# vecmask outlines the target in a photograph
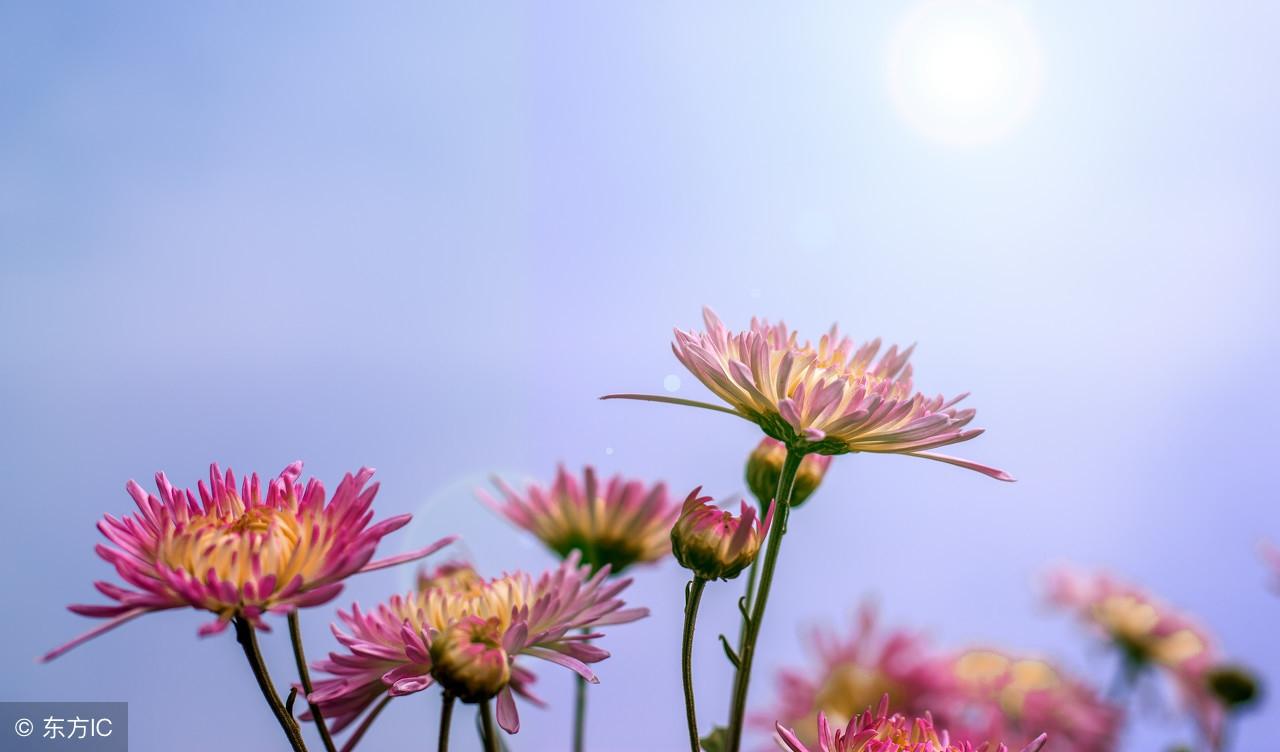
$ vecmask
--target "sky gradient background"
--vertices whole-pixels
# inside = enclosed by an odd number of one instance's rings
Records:
[[[1039,101],[1022,127],[994,145],[963,149],[933,144],[903,122],[886,87],[886,42],[910,3],[838,3],[793,7],[707,3],[361,6],[275,4],[269,8],[5,4],[0,11],[0,475],[4,480],[0,597],[8,605],[0,651],[0,699],[129,700],[133,750],[277,749],[281,739],[231,636],[196,639],[204,615],[180,611],[143,618],[43,666],[32,658],[92,625],[63,606],[96,598],[90,583],[112,573],[93,553],[99,516],[133,509],[123,483],[164,469],[179,485],[195,484],[212,461],[270,474],[297,458],[330,485],[362,463],[378,467],[380,516],[414,511],[415,525],[384,543],[390,554],[456,531],[481,569],[544,568],[552,559],[472,499],[487,474],[548,478],[558,461],[668,480],[678,494],[700,483],[718,497],[745,491],[741,467],[758,431],[727,416],[666,406],[595,401],[607,391],[659,391],[673,373],[684,397],[706,395],[669,352],[671,326],[695,327],[706,303],[736,328],[763,314],[815,335],[836,320],[856,338],[918,343],[915,381],[926,393],[967,391],[987,434],[955,452],[1014,472],[1016,485],[922,460],[862,455],[838,458],[820,494],[793,518],[764,634],[752,705],[768,703],[773,669],[803,660],[802,627],[845,619],[863,596],[878,596],[887,622],[925,628],[943,645],[989,644],[1042,652],[1104,682],[1113,666],[1066,618],[1045,612],[1034,577],[1055,561],[1113,568],[1200,616],[1232,655],[1250,662],[1280,688],[1280,599],[1270,592],[1257,543],[1280,535],[1274,488],[1278,299],[1280,104],[1274,88],[1280,8],[1244,3],[1084,2],[1022,5],[1038,39],[1045,73]],[[630,600],[653,609],[651,620],[610,630],[601,684],[591,694],[590,740],[596,750],[678,749],[683,740],[678,660],[683,573],[671,562],[639,573]],[[738,584],[708,589],[696,668],[704,727],[722,718],[730,677],[713,636],[730,628]],[[515,751],[567,747],[569,672],[538,666],[547,713],[525,705]],[[394,702],[365,743],[371,749],[435,738],[435,694]],[[375,601],[410,583],[405,568],[356,578],[333,606]],[[1187,735],[1150,708],[1132,728],[1125,749],[1158,749]],[[1240,725],[1237,749],[1265,749],[1280,718],[1274,701]],[[313,658],[331,647],[328,606],[302,616]],[[291,676],[286,637],[279,630],[265,645],[278,679]],[[464,713],[455,748],[476,748]]]

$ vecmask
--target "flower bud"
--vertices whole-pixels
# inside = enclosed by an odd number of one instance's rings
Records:
[[[766,535],[772,519],[772,506],[762,525],[754,508],[741,501],[741,514],[737,516],[712,504],[710,497],[699,497],[700,487],[689,495],[671,532],[673,554],[679,563],[702,579],[732,579],[753,562]]]
[[[440,565],[431,570],[423,569],[419,570],[417,578],[419,592],[435,589],[441,589],[451,593],[473,593],[483,588],[484,580],[468,562],[452,561]]]
[[[774,499],[787,453],[785,445],[774,439],[765,437],[750,455],[746,467],[746,480],[751,491],[763,509]],[[797,471],[790,504],[793,508],[798,506],[818,488],[833,458],[829,455],[809,454],[803,458]]]
[[[1259,682],[1253,673],[1245,667],[1237,665],[1221,665],[1209,671],[1206,678],[1209,689],[1227,708],[1234,709],[1249,705],[1258,698],[1260,691]]]
[[[510,682],[510,659],[501,644],[502,629],[496,617],[486,620],[469,615],[439,633],[431,642],[432,674],[443,688],[465,702],[479,702],[492,698]]]

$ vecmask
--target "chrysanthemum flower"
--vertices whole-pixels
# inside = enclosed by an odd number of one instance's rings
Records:
[[[873,714],[869,708],[855,717],[843,728],[832,729],[825,714],[819,714],[817,721],[817,742],[807,746],[792,729],[788,729],[780,722],[775,725],[779,747],[786,752],[808,752],[812,749],[824,752],[976,752],[1007,752],[1006,744],[984,741],[977,747],[969,740],[951,739],[948,732],[938,732],[929,716],[910,718],[900,714],[888,715],[889,698],[886,694],[881,701],[877,712]],[[1045,744],[1046,736],[1042,734],[1022,748],[1022,752],[1038,752]]]
[[[616,575],[634,564],[655,562],[670,552],[670,530],[680,508],[668,498],[665,484],[649,484],[615,475],[600,487],[594,468],[586,466],[581,481],[561,466],[550,488],[531,483],[522,495],[497,477],[493,481],[505,499],[501,503],[482,491],[477,492],[482,502],[520,527],[532,533],[562,559],[574,551],[580,552],[583,561],[595,569],[608,565]]]
[[[929,708],[931,699],[946,693],[951,681],[943,665],[934,658],[924,638],[905,630],[881,631],[874,608],[865,604],[860,610],[853,630],[846,636],[827,629],[815,628],[809,640],[819,662],[815,669],[785,669],[778,674],[778,706],[768,713],[755,715],[756,721],[771,728],[775,720],[795,730],[799,738],[811,746],[819,741],[813,734],[818,716],[823,715],[840,727],[887,695],[894,707],[908,714],[923,715]]]
[[[1072,611],[1086,624],[1113,644],[1123,657],[1130,672],[1135,674],[1148,667],[1159,668],[1177,687],[1189,711],[1211,744],[1218,745],[1226,713],[1222,701],[1214,695],[1210,682],[1210,674],[1221,661],[1218,649],[1211,637],[1189,617],[1170,608],[1145,591],[1101,573],[1090,575],[1063,568],[1050,572],[1048,594],[1053,604]]]
[[[683,505],[680,516],[672,528],[670,536],[675,559],[684,567],[705,580],[732,579],[753,562],[772,522],[772,505],[762,524],[753,508],[742,501],[740,515],[735,517],[731,512],[715,506],[709,497],[699,497],[700,487],[690,493]]]
[[[334,634],[347,651],[332,653],[315,667],[333,676],[317,682],[309,699],[319,705],[335,731],[345,728],[382,695],[401,696],[421,691],[437,681],[463,701],[476,702],[496,696],[498,725],[516,734],[520,724],[512,692],[526,695],[533,675],[515,662],[517,658],[538,658],[565,666],[593,683],[599,681],[587,665],[604,659],[610,654],[590,642],[601,634],[578,632],[636,620],[648,614],[647,608],[626,609],[618,594],[630,584],[630,579],[610,580],[608,565],[594,572],[573,553],[559,566],[536,579],[520,571],[486,581],[453,565],[447,570],[422,578],[419,591],[392,598],[369,613],[356,606],[337,615],[346,631],[335,624]]]
[[[1048,595],[1053,604],[1074,611],[1079,618],[1109,639],[1136,665],[1154,664],[1174,672],[1184,672],[1208,667],[1215,651],[1208,634],[1186,616],[1168,607],[1143,590],[1115,579],[1104,573],[1091,575],[1060,568],[1050,574]]]
[[[1122,717],[1120,709],[1100,699],[1095,690],[1074,679],[1049,662],[1033,657],[1011,655],[998,650],[974,649],[944,659],[954,684],[933,701],[933,713],[937,722],[959,738],[978,739],[1024,739],[1043,731],[1052,738],[1055,752],[1107,752],[1113,749]]]
[[[674,354],[704,385],[729,405],[728,409],[675,398],[632,395],[611,395],[697,405],[728,412],[757,423],[768,436],[805,452],[832,455],[853,452],[895,453],[937,460],[971,469],[1001,480],[1014,480],[1008,473],[979,463],[931,452],[940,447],[967,441],[981,434],[983,429],[967,429],[976,411],[954,407],[966,396],[929,398],[913,390],[909,360],[912,348],[892,347],[877,359],[881,346],[879,339],[857,347],[834,327],[815,344],[800,341],[784,324],[753,319],[749,331],[731,333],[708,307],[703,311],[707,332],[675,331]]]
[[[767,508],[775,497],[787,451],[782,443],[766,436],[749,456],[746,468],[746,478],[748,486],[763,508]],[[802,459],[796,473],[791,496],[790,506],[797,507],[814,493],[822,481],[833,459],[831,455],[809,454]]]
[[[300,485],[302,462],[295,462],[266,484],[265,495],[257,473],[244,480],[238,490],[234,473],[211,466],[209,481],[198,483],[199,496],[173,486],[162,472],[155,477],[159,496],[149,494],[132,479],[126,487],[141,512],[119,519],[107,514],[97,527],[114,546],[100,545],[95,550],[135,590],[99,580],[94,586],[116,604],[70,606],[74,613],[110,620],[42,657],[47,661],[96,636],[148,612],[187,607],[211,611],[217,618],[198,629],[201,636],[222,632],[233,618],[242,618],[258,629],[269,629],[262,616],[268,612],[286,614],[300,608],[322,604],[337,596],[350,575],[425,557],[453,540],[449,537],[418,550],[371,563],[379,540],[408,523],[412,515],[404,514],[370,525],[378,484],[368,484],[374,470],[367,468],[345,476],[328,502],[323,484],[314,479]]]

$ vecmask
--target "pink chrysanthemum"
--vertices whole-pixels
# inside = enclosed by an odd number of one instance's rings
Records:
[[[589,642],[602,635],[577,631],[633,621],[648,615],[647,608],[626,609],[618,594],[630,584],[630,579],[610,580],[607,565],[593,573],[574,552],[558,567],[535,579],[521,572],[485,580],[456,565],[423,579],[419,591],[396,597],[366,613],[357,605],[337,615],[347,631],[334,625],[334,634],[347,651],[333,654],[315,666],[333,677],[317,682],[309,699],[318,704],[336,732],[347,726],[382,695],[401,696],[421,691],[437,681],[463,701],[477,702],[496,695],[498,724],[511,733],[517,733],[520,724],[512,692],[525,694],[533,676],[514,661],[522,657],[543,659],[567,667],[593,683],[599,681],[587,665],[605,659],[609,653]]]
[[[894,707],[910,714],[921,715],[929,709],[929,702],[947,690],[952,682],[944,667],[932,657],[924,638],[905,630],[880,631],[874,607],[863,605],[851,634],[841,635],[827,629],[815,628],[809,641],[818,659],[818,669],[785,669],[778,674],[779,707],[769,713],[756,716],[757,721],[771,728],[775,720],[795,729],[800,738],[812,745],[819,741],[813,736],[817,718],[822,714],[839,727],[887,695]]]
[[[758,424],[766,434],[804,452],[833,455],[854,452],[895,453],[937,460],[977,471],[999,480],[1014,480],[1003,471],[971,461],[933,453],[933,449],[970,440],[983,430],[966,428],[976,411],[954,407],[966,396],[929,398],[913,390],[909,360],[913,347],[900,351],[895,345],[876,360],[882,343],[878,340],[856,347],[834,327],[815,344],[800,341],[784,324],[753,319],[749,331],[731,333],[710,309],[704,309],[705,333],[675,331],[674,355],[708,388],[732,408],[703,405],[735,414]],[[640,397],[687,404],[701,404],[673,398]]]
[[[1113,644],[1123,657],[1128,671],[1135,674],[1149,665],[1158,668],[1171,680],[1206,739],[1216,748],[1221,742],[1225,713],[1224,705],[1212,692],[1209,675],[1220,662],[1219,650],[1208,633],[1187,616],[1172,609],[1138,587],[1122,582],[1104,573],[1088,574],[1062,568],[1049,573],[1048,594],[1051,603],[1074,612],[1080,620]]]
[[[786,752],[810,752],[811,748],[825,752],[976,752],[1007,752],[1008,748],[1002,743],[996,744],[986,741],[975,747],[970,740],[951,739],[948,733],[936,731],[930,716],[910,718],[900,714],[888,715],[889,697],[884,695],[875,714],[869,709],[856,716],[842,729],[832,729],[825,714],[819,714],[817,721],[817,743],[807,746],[792,729],[788,729],[780,722],[775,725],[779,747]],[[1045,744],[1046,736],[1042,734],[1022,748],[1022,752],[1038,752]]]
[[[959,738],[976,739],[1025,739],[1043,731],[1052,737],[1055,752],[1108,752],[1114,748],[1122,716],[1120,709],[1102,700],[1094,689],[1083,684],[1049,662],[1033,657],[1011,655],[999,650],[972,649],[944,659],[953,686],[933,699],[932,710],[937,723]]]
[[[262,618],[265,613],[291,613],[294,609],[322,604],[340,594],[345,577],[424,557],[454,540],[448,537],[422,549],[375,562],[370,561],[381,538],[409,523],[411,515],[403,514],[372,525],[371,505],[379,484],[367,485],[374,471],[368,468],[346,475],[327,504],[324,486],[315,479],[299,485],[302,463],[292,463],[263,490],[257,473],[244,480],[238,491],[234,474],[212,465],[208,483],[198,483],[199,496],[173,486],[162,472],[155,477],[159,496],[151,495],[132,479],[126,487],[141,513],[118,519],[108,514],[97,527],[114,546],[100,545],[95,549],[134,590],[99,580],[94,587],[116,603],[112,605],[72,605],[73,613],[110,620],[42,657],[48,661],[84,642],[145,613],[183,607],[212,611],[218,618],[198,629],[201,636],[221,632],[233,618],[242,618],[260,630],[269,628]]]
[[[675,557],[681,565],[703,579],[709,580],[734,578],[754,561],[772,522],[772,505],[761,523],[754,508],[741,501],[739,515],[735,517],[732,513],[713,504],[710,497],[699,497],[701,487],[693,490],[686,499],[670,536]]]
[[[595,569],[608,565],[616,575],[634,564],[655,562],[670,553],[670,529],[680,509],[669,497],[663,483],[651,484],[614,475],[601,487],[593,467],[585,467],[581,481],[560,467],[550,488],[531,483],[522,495],[497,477],[494,482],[505,500],[499,502],[482,491],[477,492],[482,502],[520,527],[532,533],[563,559],[575,551],[580,552],[583,561]]]

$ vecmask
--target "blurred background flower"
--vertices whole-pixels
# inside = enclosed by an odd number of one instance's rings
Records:
[[[1159,673],[1170,683],[1211,749],[1223,748],[1231,714],[1253,702],[1258,694],[1258,683],[1251,671],[1241,666],[1226,664],[1217,642],[1188,615],[1170,607],[1145,590],[1122,581],[1105,572],[1086,573],[1063,567],[1049,572],[1048,593],[1051,603],[1073,612],[1093,632],[1109,640],[1119,657],[1119,667],[1112,693],[1122,696],[1149,672]]]
[[[592,467],[585,467],[581,481],[561,466],[549,488],[531,482],[522,494],[498,478],[493,479],[503,498],[500,502],[482,490],[477,493],[487,506],[536,537],[559,557],[565,558],[575,551],[593,570],[608,565],[616,576],[636,563],[654,563],[671,551],[670,529],[679,512],[679,506],[669,499],[664,483],[649,484],[617,475],[611,477],[601,486]]]
[[[833,726],[841,727],[870,708],[877,707],[881,698],[887,696],[891,706],[904,713],[921,716],[930,711],[931,700],[941,695],[952,685],[946,668],[934,659],[931,646],[923,636],[901,629],[884,630],[879,624],[875,608],[867,603],[859,609],[856,620],[846,633],[827,626],[812,628],[806,642],[814,654],[816,665],[783,669],[777,676],[777,707],[754,714],[758,724],[771,729],[776,722],[794,730],[797,737],[810,745],[817,745],[817,717],[822,713]]]
[[[943,659],[954,683],[930,703],[935,721],[961,739],[984,740],[1001,739],[1020,744],[1044,732],[1057,752],[1107,752],[1117,749],[1123,716],[1120,708],[1104,700],[1096,689],[1069,675],[1059,666],[1038,657],[1012,654],[996,649],[969,649]]]

